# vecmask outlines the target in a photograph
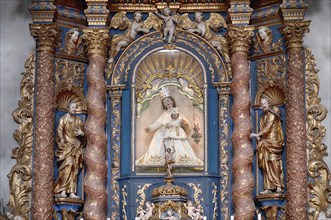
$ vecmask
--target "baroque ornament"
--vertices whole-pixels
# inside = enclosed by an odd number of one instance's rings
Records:
[[[34,153],[33,164],[34,168],[33,191],[33,205],[32,210],[34,219],[51,219],[53,214],[53,196],[54,174],[54,117],[54,68],[54,47],[57,45],[60,34],[58,27],[54,24],[30,24],[30,28],[31,34],[35,39],[37,43],[37,52],[38,50],[37,63],[38,67],[35,85],[36,85],[36,105],[35,113],[36,117],[35,126]]]
[[[231,64],[233,72],[233,78],[230,86],[234,99],[234,101],[231,114],[234,122],[234,132],[232,138],[234,152],[232,170],[234,177],[234,184],[232,192],[236,219],[253,219],[255,212],[255,207],[252,195],[254,184],[253,175],[251,169],[254,156],[251,141],[249,136],[252,130],[252,125],[250,113],[250,104],[251,100],[249,92],[249,83],[250,77],[248,61],[248,53],[249,47],[253,33],[253,27],[247,26],[235,26],[231,25],[228,33],[229,41],[231,44]]]
[[[32,133],[33,123],[33,104],[35,72],[35,54],[33,51],[26,60],[25,65],[26,72],[22,73],[21,88],[20,87],[21,99],[18,104],[18,108],[12,114],[15,122],[19,125],[14,134],[14,139],[19,143],[19,147],[12,150],[12,158],[15,158],[17,161],[8,175],[10,191],[9,204],[12,216],[19,216],[25,219],[29,219],[31,203],[32,171],[32,149],[33,137]]]
[[[282,32],[286,40],[288,60],[287,77],[287,90],[292,92],[287,93],[286,116],[286,149],[287,185],[287,204],[286,217],[290,219],[307,219],[307,213],[306,209],[307,205],[307,163],[306,144],[307,136],[306,131],[305,98],[305,81],[303,49],[302,41],[304,35],[308,28],[310,21],[304,21],[296,22],[284,22]]]
[[[330,213],[326,212],[328,208],[330,208],[331,201],[330,197],[331,193],[329,184],[331,175],[327,164],[324,162],[323,157],[327,156],[327,146],[322,141],[326,132],[326,128],[321,123],[325,118],[327,114],[327,109],[321,104],[321,100],[318,96],[319,88],[318,70],[316,68],[316,61],[310,49],[305,49],[306,73],[306,95],[307,129],[307,147],[309,152],[308,163],[308,173],[310,178],[308,181],[309,193],[310,191],[309,206],[311,209],[309,216],[309,220],[317,220],[320,214],[324,212],[327,218],[331,218]]]
[[[106,60],[105,56],[106,52],[106,45],[109,35],[107,29],[87,28],[83,30],[83,39],[86,40],[87,44],[89,63],[89,68],[87,74],[88,85],[89,87],[86,100],[88,112],[88,117],[85,126],[85,133],[87,140],[87,144],[85,152],[85,164],[86,172],[84,180],[84,189],[86,196],[84,207],[84,218],[93,219],[105,219],[106,215],[107,197],[106,190],[107,166],[106,161],[107,141],[105,132],[106,116],[105,100],[106,98],[106,86],[104,78],[104,75]]]

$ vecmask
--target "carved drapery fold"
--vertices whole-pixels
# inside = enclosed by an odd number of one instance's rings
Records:
[[[231,91],[233,95],[234,101],[231,114],[234,124],[234,130],[232,138],[233,150],[234,152],[232,170],[234,178],[233,195],[233,200],[235,212],[235,219],[253,219],[255,212],[255,207],[252,194],[254,186],[254,181],[252,171],[252,163],[254,156],[250,136],[252,129],[252,123],[250,115],[250,106],[251,100],[249,90],[250,70],[249,72],[248,53],[249,47],[253,33],[253,27],[231,26],[228,35],[231,51],[231,64],[233,72],[233,77],[231,85]]]
[[[106,52],[106,44],[109,38],[108,29],[95,29],[87,28],[83,30],[83,38],[87,43],[89,66],[87,73],[88,86],[89,86],[86,99],[87,103],[88,117],[85,126],[85,131],[87,140],[87,144],[85,152],[85,160],[86,174],[84,180],[84,187],[86,198],[84,208],[84,218],[96,220],[106,219],[106,208],[107,204],[106,183],[107,172],[106,159],[107,142],[105,133],[106,113],[105,105],[106,87],[104,75],[106,60],[105,56]]]
[[[300,22],[296,21],[294,22],[284,22],[282,30],[286,41],[288,58],[287,81],[287,89],[288,93],[286,107],[286,132],[287,136],[286,141],[286,153],[287,181],[286,185],[287,189],[286,219],[307,219],[307,155],[306,150],[307,142],[306,129],[305,96],[305,66],[304,53],[302,43],[304,35],[308,30],[310,21],[304,21]]]
[[[53,211],[54,158],[54,48],[59,37],[60,32],[55,24],[31,24],[30,27],[31,34],[35,39],[37,43],[37,49],[38,53],[37,60],[36,86],[35,125],[35,137],[33,155],[33,205],[32,207],[33,219],[52,219]]]

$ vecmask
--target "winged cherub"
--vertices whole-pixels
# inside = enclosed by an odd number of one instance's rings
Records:
[[[124,34],[120,34],[114,35],[112,39],[111,40],[109,54],[109,58],[108,63],[113,63],[116,56],[120,51],[122,49],[126,48],[130,43],[134,41],[136,37],[139,32],[145,33],[149,33],[149,29],[151,29],[146,27],[144,21],[143,23],[142,17],[143,17],[141,12],[136,12],[135,11],[133,20],[128,19],[126,15],[126,12],[120,12],[116,14],[115,14],[112,20],[111,21],[110,28],[118,29],[123,30],[127,29]]]
[[[226,23],[223,17],[219,14],[214,13],[210,13],[210,18],[204,22],[204,18],[202,12],[195,12],[194,16],[195,20],[194,22],[191,21],[187,13],[181,16],[181,25],[183,29],[188,31],[192,33],[196,33],[200,35],[215,47],[225,59],[226,63],[230,62],[229,50],[227,40],[222,36],[214,32],[219,30],[221,28],[228,28]]]

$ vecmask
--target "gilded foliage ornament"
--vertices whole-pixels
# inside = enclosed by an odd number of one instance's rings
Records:
[[[19,106],[12,114],[15,122],[19,124],[18,128],[14,131],[14,138],[18,143],[20,147],[13,149],[12,158],[16,159],[17,161],[8,175],[10,191],[9,206],[13,215],[22,217],[25,219],[29,219],[30,208],[31,204],[32,168],[32,148],[33,138],[32,134],[33,122],[33,102],[35,74],[35,53],[31,52],[25,64],[26,72],[22,73],[21,88],[20,87],[21,99],[18,104]]]
[[[306,58],[306,95],[307,129],[307,147],[309,152],[308,165],[308,173],[310,178],[308,184],[310,194],[309,205],[311,211],[309,214],[309,219],[313,220],[317,220],[320,214],[325,211],[326,217],[331,217],[327,210],[330,206],[331,200],[330,198],[331,194],[329,182],[331,177],[329,169],[323,159],[327,154],[327,146],[322,141],[326,132],[326,128],[321,123],[325,118],[327,114],[327,109],[321,104],[321,100],[318,96],[319,88],[318,70],[316,68],[316,61],[310,49],[305,50]]]

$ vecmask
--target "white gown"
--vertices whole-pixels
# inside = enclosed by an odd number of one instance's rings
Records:
[[[189,121],[180,114],[178,119],[171,119],[171,110],[165,110],[160,116],[154,123],[149,126],[150,130],[155,132],[148,148],[145,154],[136,161],[136,165],[165,165],[165,148],[170,148],[172,151],[174,146],[175,152],[173,155],[174,165],[191,165],[189,166],[203,165],[203,162],[195,156],[195,154],[188,140],[187,141],[187,136],[184,130],[180,125],[181,119],[185,120],[189,125]]]

